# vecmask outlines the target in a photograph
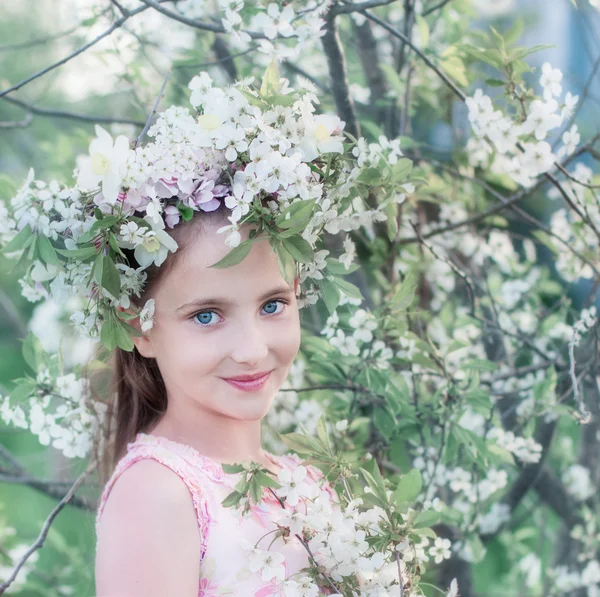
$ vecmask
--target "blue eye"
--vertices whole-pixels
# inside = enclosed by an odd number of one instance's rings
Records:
[[[202,327],[213,327],[214,324],[211,323],[211,315],[217,315],[217,312],[213,310],[204,310],[196,313],[191,316],[193,322]],[[264,307],[269,315],[280,315],[284,310],[283,308],[278,312],[276,311],[277,307],[276,306],[278,302],[284,306],[288,304],[286,300],[279,299],[274,299],[264,304]],[[274,306],[274,310],[269,310]]]

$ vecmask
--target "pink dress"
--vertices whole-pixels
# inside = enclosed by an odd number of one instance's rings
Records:
[[[262,580],[260,571],[251,571],[249,564],[249,553],[240,543],[240,539],[245,539],[254,544],[269,531],[277,527],[271,518],[276,510],[282,511],[280,502],[265,488],[261,503],[253,507],[252,517],[243,518],[235,509],[221,506],[221,501],[232,492],[240,474],[225,474],[220,464],[201,454],[193,447],[158,436],[138,432],[134,442],[129,442],[127,452],[118,463],[100,498],[95,524],[97,536],[101,516],[111,489],[119,475],[131,465],[141,459],[151,458],[168,467],[180,477],[189,489],[195,509],[201,542],[199,588],[198,597],[217,597],[233,595],[241,597],[263,597],[284,595],[282,581],[275,578],[268,581]],[[269,546],[273,537],[272,533],[260,541],[258,548],[284,554],[285,579],[297,579],[300,575],[292,576],[308,564],[308,553],[297,538],[293,536],[285,540],[280,537]],[[335,503],[335,493],[317,468],[306,464],[309,482],[326,491]],[[269,459],[283,468],[294,469],[303,462],[297,455],[290,453],[281,457],[265,452]],[[300,510],[300,503],[295,507]]]

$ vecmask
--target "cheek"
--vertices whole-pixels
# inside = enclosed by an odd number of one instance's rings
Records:
[[[280,330],[276,340],[281,352],[283,358],[285,354],[285,359],[291,363],[294,359],[299,351],[301,340],[301,329],[299,315],[297,308],[289,319],[289,320],[285,330]]]

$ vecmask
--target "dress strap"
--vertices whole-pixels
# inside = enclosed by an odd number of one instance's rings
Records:
[[[106,502],[114,484],[121,474],[130,466],[139,460],[151,458],[168,467],[183,480],[191,494],[197,519],[201,543],[201,563],[204,558],[208,542],[211,518],[208,500],[204,489],[200,484],[189,463],[177,453],[158,443],[143,443],[133,442],[128,445],[128,452],[119,460],[111,477],[104,487],[98,506],[95,525],[97,538],[100,521]]]

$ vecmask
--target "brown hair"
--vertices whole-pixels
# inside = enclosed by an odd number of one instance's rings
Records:
[[[106,484],[119,460],[127,452],[127,444],[133,441],[137,433],[146,432],[158,422],[167,409],[167,396],[165,384],[155,359],[142,357],[135,346],[131,353],[118,347],[109,354],[103,345],[99,345],[96,354],[87,365],[84,373],[90,380],[92,397],[103,401],[107,408],[106,417],[98,426],[93,442],[93,457],[98,461],[98,478],[101,488]],[[140,308],[151,298],[156,287],[173,269],[183,255],[187,247],[201,234],[205,224],[224,225],[231,223],[227,219],[231,212],[222,201],[220,207],[216,211],[196,213],[190,221],[181,221],[172,229],[166,230],[177,242],[178,248],[174,253],[170,253],[160,267],[153,264],[144,270],[147,278],[140,296],[130,295],[131,303]],[[139,267],[131,250],[124,250],[131,266]],[[103,390],[108,390],[108,396],[102,396]],[[107,363],[99,369],[98,364]]]

